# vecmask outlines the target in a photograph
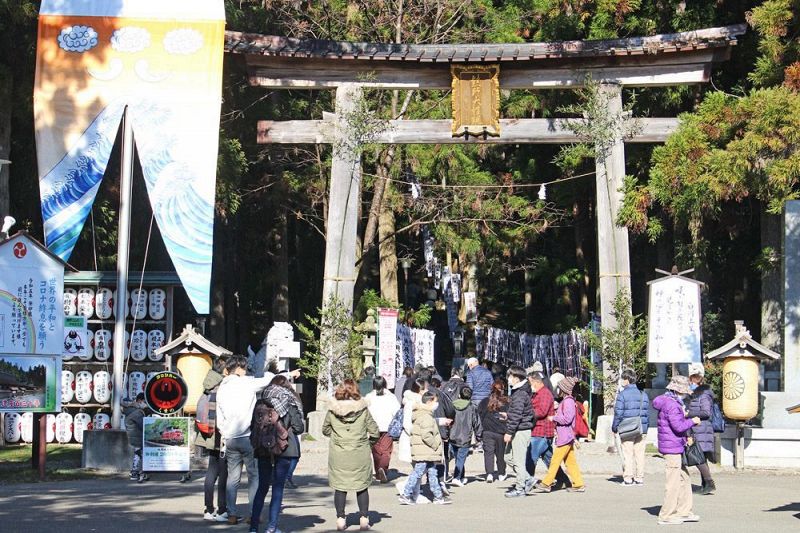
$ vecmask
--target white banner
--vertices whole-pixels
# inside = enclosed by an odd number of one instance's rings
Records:
[[[190,466],[189,427],[190,417],[144,417],[143,422],[143,471],[190,472]]]
[[[379,309],[378,332],[378,358],[379,356],[378,370],[379,374],[387,380],[387,388],[393,389],[395,385],[396,373],[396,343],[397,333],[398,311],[391,309]]]
[[[478,316],[477,311],[477,307],[476,292],[464,292],[463,295],[465,308],[466,318],[466,322],[477,322]]]
[[[690,279],[673,276],[660,279],[651,283],[649,289],[648,338],[648,363],[684,363],[701,362],[701,329],[700,284]]]

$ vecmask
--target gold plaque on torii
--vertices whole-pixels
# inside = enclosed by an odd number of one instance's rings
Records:
[[[499,75],[499,65],[468,65],[458,66],[452,65],[451,69],[452,79],[452,133],[453,137],[464,136],[500,136],[499,110],[500,106]]]

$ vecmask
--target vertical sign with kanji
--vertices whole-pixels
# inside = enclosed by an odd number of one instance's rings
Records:
[[[649,289],[648,341],[648,363],[684,363],[701,362],[701,324],[700,291],[701,284],[693,280],[676,276],[670,276],[651,282]]]
[[[397,333],[398,311],[393,309],[379,309],[378,326],[378,373],[387,380],[387,388],[394,388],[396,376],[396,345]]]

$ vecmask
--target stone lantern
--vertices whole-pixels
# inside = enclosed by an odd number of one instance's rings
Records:
[[[736,331],[734,339],[723,346],[707,354],[707,360],[723,360],[723,398],[722,409],[726,417],[734,421],[745,422],[755,417],[758,412],[759,404],[759,363],[764,360],[778,360],[781,356],[752,339],[750,332],[744,326],[743,321],[735,321]]]
[[[183,409],[186,414],[195,414],[198,399],[204,393],[203,382],[212,365],[213,358],[224,356],[230,356],[232,352],[216,345],[204,337],[189,324],[185,326],[180,336],[155,351],[156,354],[177,357],[176,367],[183,378],[186,382],[188,389],[187,399]]]

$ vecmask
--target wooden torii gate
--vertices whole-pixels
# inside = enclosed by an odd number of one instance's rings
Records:
[[[413,45],[342,42],[226,32],[226,52],[240,55],[246,64],[250,85],[276,89],[305,89],[336,90],[334,119],[291,121],[258,121],[258,143],[334,143],[337,148],[333,154],[327,225],[323,302],[331,295],[352,303],[355,279],[360,180],[360,156],[353,145],[344,117],[353,113],[364,88],[431,90],[450,90],[452,82],[451,66],[467,64],[500,65],[499,83],[501,89],[574,89],[582,86],[589,77],[600,84],[600,92],[607,98],[610,115],[623,112],[621,91],[625,87],[650,87],[709,82],[712,64],[728,59],[737,37],[746,31],[745,24],[686,32],[615,40],[535,43],[447,45]],[[678,124],[675,118],[642,118],[639,132],[627,140],[620,131],[603,157],[597,157],[596,170],[600,304],[603,326],[615,326],[611,303],[620,288],[630,288],[630,267],[627,229],[614,224],[622,201],[621,189],[625,173],[624,142],[662,143]],[[395,120],[369,140],[374,143],[420,144],[470,143],[561,144],[579,140],[560,120],[534,119],[501,119],[499,137],[453,137],[450,120]]]

